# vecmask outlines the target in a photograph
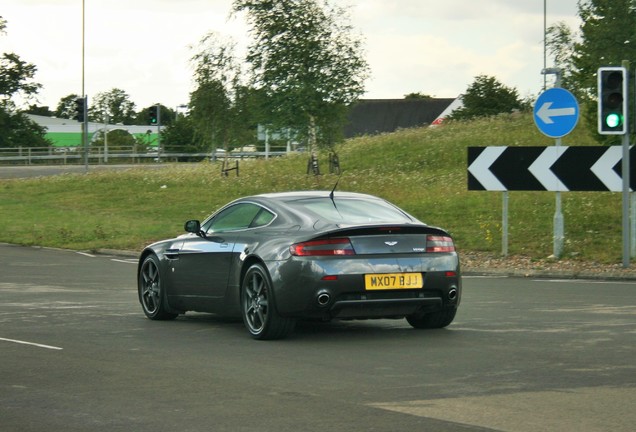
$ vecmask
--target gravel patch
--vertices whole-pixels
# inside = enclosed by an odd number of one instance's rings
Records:
[[[495,254],[479,252],[460,252],[460,258],[463,274],[500,275],[522,277],[548,277],[571,278],[600,279],[636,279],[636,263],[632,262],[628,268],[623,268],[622,263],[612,264],[604,264],[595,262],[548,258],[539,259],[518,255],[503,257]]]

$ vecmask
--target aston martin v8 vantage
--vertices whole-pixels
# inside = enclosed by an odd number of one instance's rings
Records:
[[[425,224],[389,202],[374,196],[349,192],[306,191],[264,194],[240,198],[224,206],[203,221],[190,220],[185,223],[185,235],[155,243],[142,250],[138,266],[138,295],[144,314],[152,320],[169,320],[189,311],[206,312],[241,318],[251,336],[256,339],[276,339],[288,336],[299,319],[316,320],[390,318],[405,318],[413,328],[445,328],[454,320],[461,298],[460,264],[453,239],[447,231]]]

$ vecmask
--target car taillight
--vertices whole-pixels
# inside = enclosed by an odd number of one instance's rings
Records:
[[[428,235],[426,245],[426,252],[431,252],[435,253],[444,252],[455,252],[455,247],[452,238],[446,236]]]
[[[348,238],[336,238],[332,239],[316,240],[294,244],[290,246],[290,253],[295,256],[330,256],[351,255],[355,255],[355,252]]]

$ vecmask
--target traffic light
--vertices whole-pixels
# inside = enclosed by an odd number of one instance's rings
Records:
[[[149,121],[151,125],[156,125],[158,122],[158,111],[159,107],[158,105],[154,105],[149,108]]]
[[[623,67],[600,67],[598,71],[598,133],[604,135],[615,135],[627,133],[627,106],[628,99],[627,94],[628,84],[628,79],[627,70]]]
[[[75,114],[74,119],[75,119],[80,122],[84,122],[85,121],[86,113],[86,97],[80,97],[75,100]]]

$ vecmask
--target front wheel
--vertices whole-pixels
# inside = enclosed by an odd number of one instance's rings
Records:
[[[165,288],[162,283],[158,259],[154,254],[146,257],[141,266],[138,277],[138,286],[139,298],[144,312],[147,317],[154,320],[168,320],[176,318],[179,315],[168,311],[166,297]]]
[[[241,291],[241,307],[243,320],[245,325],[251,336],[255,339],[263,340],[282,339],[289,335],[293,330],[295,326],[295,319],[282,317],[277,312],[273,296],[272,287],[267,273],[261,264],[254,264],[247,271],[243,280]]]
[[[416,314],[406,317],[407,322],[413,327],[419,329],[430,329],[443,328],[451,324],[455,317],[457,310],[456,306],[451,308],[446,308],[436,312],[430,313]]]

